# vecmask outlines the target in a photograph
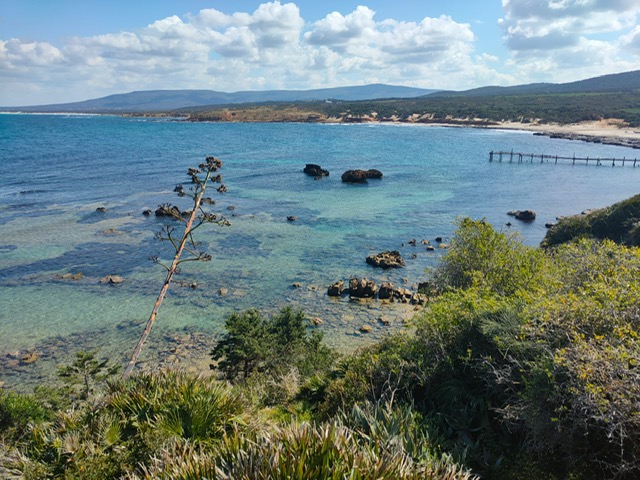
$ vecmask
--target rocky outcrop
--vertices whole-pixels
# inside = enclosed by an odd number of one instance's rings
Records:
[[[343,294],[344,288],[344,282],[343,280],[339,280],[333,284],[329,287],[327,292],[328,296],[340,296]]]
[[[177,206],[165,205],[160,205],[155,211],[155,215],[158,217],[171,217],[175,218],[181,216],[181,211]]]
[[[535,212],[531,210],[527,210],[519,211],[521,210],[517,210],[513,211],[510,211],[506,214],[513,216],[517,219],[522,221],[529,222],[535,220],[536,216]]]
[[[377,296],[378,288],[373,281],[365,278],[360,279],[356,278],[351,278],[349,282],[349,296],[355,298],[373,298]]]
[[[373,169],[366,170],[358,169],[353,170],[348,170],[342,174],[341,178],[342,182],[349,183],[367,183],[367,179],[380,179],[384,176],[379,170]]]
[[[416,305],[423,305],[427,303],[430,295],[434,293],[433,289],[424,288],[426,283],[419,283],[418,293],[407,288],[397,287],[391,282],[382,282],[378,288],[375,282],[366,278],[351,278],[349,281],[349,288],[344,289],[344,280],[337,281],[328,288],[327,295],[335,297],[348,293],[351,300],[370,299],[376,298],[385,302],[395,302]]]
[[[306,164],[305,169],[304,167],[303,172],[310,176],[317,177],[327,176],[329,175],[329,171],[316,164]]]
[[[385,282],[380,285],[380,286],[378,294],[378,298],[381,300],[388,300],[393,298],[394,292],[394,284],[390,282]]]
[[[380,179],[383,177],[383,173],[380,171],[376,169],[370,169],[366,171],[367,177],[367,178],[374,179]]]
[[[401,268],[405,266],[405,263],[399,251],[386,251],[377,254],[366,257],[366,262],[371,265],[382,268],[386,269],[391,268]]]

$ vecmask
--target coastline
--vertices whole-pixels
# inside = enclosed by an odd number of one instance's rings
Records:
[[[415,121],[404,121],[396,120],[389,122],[370,119],[360,123],[393,123],[401,125],[409,125],[432,126],[456,128],[480,128],[531,132],[535,135],[594,143],[599,143],[640,149],[640,127],[629,127],[619,120],[615,119],[606,119],[595,121],[578,122],[569,124],[547,123],[530,123],[506,121],[495,122],[479,119],[449,119],[445,121],[426,121],[422,119]],[[346,123],[339,120],[333,119],[338,123]]]
[[[606,119],[598,121],[592,121],[561,125],[562,124],[519,123],[521,122],[501,122],[495,125],[491,125],[486,128],[528,131],[540,135],[566,139],[623,146],[633,148],[640,149],[640,127],[635,128],[624,125],[621,121],[612,119]]]

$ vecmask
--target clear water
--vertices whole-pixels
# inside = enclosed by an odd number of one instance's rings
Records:
[[[52,375],[53,367],[78,349],[97,349],[117,362],[125,362],[145,323],[165,275],[148,257],[171,258],[170,248],[153,237],[163,223],[141,212],[166,202],[181,203],[172,191],[175,185],[186,181],[186,170],[212,154],[224,160],[223,177],[230,192],[217,198],[216,209],[230,217],[231,227],[204,226],[196,235],[213,257],[213,262],[186,264],[163,305],[144,359],[151,364],[169,360],[184,364],[204,356],[230,313],[254,306],[269,314],[288,304],[304,309],[310,317],[322,317],[327,342],[345,350],[367,343],[402,325],[414,310],[376,303],[358,304],[327,298],[326,287],[335,281],[356,276],[416,285],[444,252],[427,252],[424,246],[409,246],[408,239],[451,238],[456,217],[485,218],[498,228],[519,230],[526,244],[537,245],[545,234],[544,224],[560,216],[608,205],[638,193],[640,167],[488,162],[491,149],[596,157],[640,157],[638,150],[535,136],[524,132],[397,125],[214,124],[98,116],[0,115],[0,379],[12,385],[28,385]],[[389,249],[400,249],[408,263],[405,269],[381,272],[365,264],[366,255]],[[350,168],[378,168],[385,178],[365,185],[343,185],[339,175]],[[517,223],[505,213],[514,209],[534,209],[539,216],[532,224]],[[305,163],[318,163],[332,173],[319,181],[301,173]],[[104,275],[121,275],[125,282],[111,286],[98,283]],[[82,272],[82,280],[60,280],[60,274]],[[38,360],[32,363],[21,360],[29,352],[37,352]],[[374,327],[370,335],[357,333],[364,323]],[[380,316],[391,322],[390,328],[379,322]]]

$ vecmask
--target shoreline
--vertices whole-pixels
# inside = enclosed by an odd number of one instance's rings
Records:
[[[545,123],[529,123],[505,121],[501,122],[492,122],[484,120],[452,119],[448,121],[385,121],[371,120],[360,123],[365,123],[407,125],[444,127],[453,128],[474,128],[530,132],[535,135],[594,143],[599,143],[640,149],[640,127],[628,127],[619,120],[614,119],[580,122],[569,124]],[[349,123],[337,121],[336,123]]]
[[[528,124],[516,122],[502,122],[496,125],[488,126],[487,128],[528,131],[538,135],[548,136],[552,138],[561,138],[588,142],[622,146],[632,148],[640,149],[640,127],[627,127],[617,120],[602,120],[598,121],[583,122],[564,125],[556,124],[542,124],[536,123]]]

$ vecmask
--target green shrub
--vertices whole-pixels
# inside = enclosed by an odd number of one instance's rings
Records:
[[[491,225],[483,220],[477,221],[465,218],[458,221],[458,227],[452,240],[451,247],[435,271],[434,280],[441,290],[449,288],[469,288],[473,286],[490,289],[501,295],[511,295],[518,291],[528,288],[534,281],[542,265],[541,252],[523,245],[515,233],[509,235],[495,231]]]
[[[262,317],[259,311],[251,309],[239,314],[235,313],[230,316],[225,323],[227,332],[210,353],[215,363],[210,367],[220,370],[227,379],[246,379],[255,373],[266,372],[272,375],[287,371],[292,367],[298,368],[300,375],[305,378],[318,372],[328,370],[336,355],[322,343],[322,335],[319,331],[307,332],[305,314],[302,310],[295,311],[290,307],[285,307],[279,313],[267,319]]]
[[[39,423],[53,416],[53,412],[48,409],[32,395],[19,394],[13,392],[0,390],[0,438],[6,441],[16,442],[23,438],[28,431],[29,425],[33,423]]]

